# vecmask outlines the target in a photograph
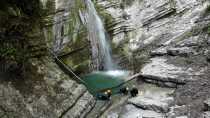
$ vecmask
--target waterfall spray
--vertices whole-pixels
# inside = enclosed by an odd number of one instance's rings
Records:
[[[107,40],[107,38],[105,34],[106,31],[105,31],[103,23],[96,10],[92,1],[90,0],[85,0],[87,6],[88,12],[86,17],[87,19],[87,25],[89,36],[90,41],[91,39],[91,43],[93,50],[92,48],[92,52],[95,57],[96,58],[100,58],[100,62],[99,60],[98,64],[102,64],[105,70],[114,70],[114,65],[112,60],[110,46]],[[94,47],[97,47],[97,49],[94,49]]]

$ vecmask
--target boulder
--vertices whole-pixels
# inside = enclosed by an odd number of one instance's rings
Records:
[[[149,98],[151,97],[137,96],[139,97],[132,98],[128,100],[128,103],[134,104],[134,105],[143,109],[150,110],[161,113],[161,112],[164,113],[168,112],[169,111],[169,107],[172,102],[173,102],[173,98],[171,97],[161,99]]]
[[[139,93],[137,97],[135,97],[128,99],[128,103],[131,104],[132,104],[141,109],[147,110],[151,110],[160,113],[165,113],[169,111],[169,108],[172,104],[174,100],[173,97],[169,96],[169,95],[173,94],[174,90],[173,88],[165,88],[159,87],[155,85],[149,84],[144,83],[144,84],[139,85]]]
[[[140,109],[136,107],[133,105],[126,105],[123,110],[123,111],[120,115],[121,118],[162,118],[165,116],[161,113],[158,113],[154,111],[150,110],[146,110]]]
[[[188,82],[188,81],[192,81],[195,79],[190,76],[191,75],[193,75],[192,70],[188,70],[187,72],[185,67],[183,67],[177,66],[173,64],[167,63],[167,58],[157,57],[153,58],[151,58],[151,62],[147,64],[143,67],[141,71],[142,73],[141,75],[143,79],[150,79],[159,81],[164,82],[170,82],[178,84],[182,84]]]

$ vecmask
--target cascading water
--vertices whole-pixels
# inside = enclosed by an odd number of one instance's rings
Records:
[[[88,32],[89,32],[89,38],[91,41],[92,48],[92,52],[93,60],[96,59],[98,60],[94,63],[97,65],[103,65],[103,69],[106,70],[114,70],[115,68],[115,67],[112,60],[110,46],[107,40],[107,38],[105,34],[105,30],[103,24],[103,23],[96,10],[92,1],[90,0],[85,0],[88,12],[86,16]],[[98,68],[97,70],[99,70]]]
[[[93,68],[96,70],[100,70],[100,65],[102,65],[104,71],[97,71],[89,74],[84,77],[84,81],[86,82],[87,87],[91,93],[92,93],[97,96],[98,92],[99,92],[105,89],[114,87],[120,85],[124,80],[122,79],[129,75],[128,71],[117,70],[116,67],[113,62],[111,56],[111,51],[110,46],[106,37],[105,32],[106,32],[104,28],[103,23],[98,14],[91,0],[85,0],[85,3],[87,7],[87,12],[84,19],[81,19],[86,21],[85,23],[87,27],[89,38],[92,48],[92,55],[93,65],[97,66]],[[112,92],[118,93],[120,87],[116,88],[112,88]]]

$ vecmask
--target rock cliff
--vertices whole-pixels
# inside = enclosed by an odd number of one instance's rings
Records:
[[[125,68],[133,67],[132,68],[134,72],[141,72],[141,76],[139,77],[139,81],[143,81],[143,83],[151,83],[166,88],[174,88],[175,92],[173,94],[175,99],[172,106],[171,105],[171,101],[166,97],[157,99],[154,92],[153,96],[148,95],[149,92],[144,93],[135,99],[128,100],[128,102],[134,105],[124,105],[124,107],[118,107],[115,109],[110,110],[109,115],[115,117],[159,117],[167,117],[171,118],[186,117],[193,118],[208,117],[208,112],[205,112],[203,105],[204,100],[208,98],[209,91],[207,88],[209,81],[209,62],[208,58],[209,52],[209,22],[210,24],[209,15],[209,1],[205,0],[128,0],[117,0],[103,1],[101,0],[97,3],[105,7],[107,11],[111,14],[114,19],[114,24],[108,29],[113,31],[112,33],[113,41],[115,48],[122,48],[125,57],[116,53],[117,57],[126,58],[118,61],[121,65],[126,64]],[[160,113],[165,113],[164,108],[168,109],[168,104],[171,108],[169,114],[161,116],[160,114],[153,113],[153,111]],[[136,85],[139,86],[145,86],[141,82]],[[136,113],[136,115],[131,115]]]
[[[114,96],[112,100],[108,102],[96,101],[94,97],[89,93],[84,85],[74,79],[72,75],[67,75],[61,66],[57,65],[51,52],[57,55],[59,59],[74,70],[78,74],[84,74],[94,70],[91,66],[91,48],[88,38],[88,31],[84,24],[85,17],[82,16],[86,9],[84,0],[41,0],[41,5],[45,14],[41,18],[42,26],[36,25],[36,20],[31,20],[35,25],[23,26],[34,29],[23,33],[31,37],[24,37],[30,39],[27,45],[32,46],[31,56],[24,65],[24,76],[20,75],[14,75],[9,72],[0,72],[0,117],[5,118],[80,118],[87,117],[91,118],[95,117],[116,118],[166,118],[208,118],[210,113],[209,108],[209,84],[210,54],[209,50],[210,40],[209,36],[210,34],[210,2],[207,0],[95,0],[94,2],[96,9],[104,22],[107,31],[111,39],[111,47],[113,48],[114,60],[124,69],[130,70],[135,73],[141,73],[137,80],[133,81],[132,85],[136,85],[139,90],[139,95],[134,98],[122,95]],[[0,39],[8,39],[5,37],[12,33],[7,31],[0,20]],[[18,16],[17,8],[12,8],[11,12]],[[17,46],[19,51],[23,48],[21,46]],[[26,52],[22,51],[21,56]],[[2,14],[0,11],[0,19]],[[25,62],[20,58],[21,62]],[[18,23],[14,26],[19,26]]]

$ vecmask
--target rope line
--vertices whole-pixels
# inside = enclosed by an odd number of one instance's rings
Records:
[[[74,70],[61,61],[53,51],[49,50],[50,52],[57,61],[64,66],[67,70],[73,74],[73,76],[74,76],[80,81],[86,85],[87,85],[85,81],[83,80],[72,71]]]
[[[57,60],[61,65],[62,63],[62,67],[63,65],[65,69],[66,69],[74,75],[72,76],[74,76],[80,81],[87,86],[87,83],[83,80],[76,74],[74,73],[72,68],[68,66],[60,60],[54,52],[49,49],[50,52],[53,56],[55,60]],[[131,81],[137,78],[137,77],[141,75],[141,73],[138,73],[130,77],[125,81],[120,84],[113,87],[100,90],[94,92],[100,92],[110,89],[114,89],[119,87],[129,82],[130,81]]]

